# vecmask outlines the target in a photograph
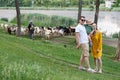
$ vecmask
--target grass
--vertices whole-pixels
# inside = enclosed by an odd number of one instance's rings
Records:
[[[113,59],[116,49],[112,47],[104,45],[103,46],[103,58],[102,56],[103,62],[103,73],[101,74],[93,74],[85,71],[81,71],[74,67],[67,64],[72,64],[77,66],[78,68],[80,55],[81,54],[81,50],[77,50],[75,47],[74,39],[70,37],[64,37],[56,38],[49,40],[39,39],[35,40],[31,40],[27,38],[22,37],[18,37],[4,33],[3,33],[1,29],[0,30],[0,80],[119,80],[120,78],[120,66],[119,68],[120,63],[118,62],[114,62]],[[91,56],[90,57],[90,62],[93,69],[93,60]]]
[[[66,26],[66,27],[70,25],[75,25],[76,21],[76,19],[73,19],[68,17],[58,16],[56,15],[50,16],[42,14],[35,13],[33,14],[22,14],[21,17],[21,24],[24,25],[28,25],[28,22],[32,20],[35,25],[36,27],[36,25],[41,27],[44,26],[48,26],[46,27],[52,26],[50,27],[59,26]],[[17,18],[15,17],[14,19],[9,22],[13,23],[17,23]]]

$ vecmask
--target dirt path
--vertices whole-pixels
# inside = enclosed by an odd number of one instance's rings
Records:
[[[105,44],[109,46],[111,46],[117,48],[118,41],[117,40],[107,39],[103,39],[103,44]],[[73,36],[67,36],[65,37],[76,38]]]
[[[103,39],[103,44],[104,44],[117,48],[118,41],[116,40],[107,40]]]

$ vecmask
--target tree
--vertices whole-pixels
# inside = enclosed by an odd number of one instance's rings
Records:
[[[98,19],[99,10],[100,0],[96,0],[96,10],[95,14],[94,23],[96,23],[97,25]]]
[[[113,6],[114,7],[120,7],[120,0],[115,0]]]
[[[119,33],[118,44],[115,56],[115,60],[120,61],[120,31]]]
[[[16,36],[20,37],[18,36],[20,36],[21,28],[21,22],[20,13],[19,4],[18,0],[15,0],[16,11],[17,15],[17,25],[18,27],[16,32]]]
[[[80,16],[81,18],[82,6],[82,0],[79,0],[78,3],[78,23],[79,21]]]

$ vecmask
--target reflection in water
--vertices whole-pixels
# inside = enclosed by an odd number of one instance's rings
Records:
[[[106,34],[106,36],[110,36],[115,33],[118,33],[120,30],[120,15],[119,17],[120,13],[120,12],[113,12],[101,11],[99,12],[98,25],[98,30],[99,28],[102,32]],[[94,21],[94,16],[95,12],[93,11],[84,11],[82,15],[85,15],[87,19],[91,19],[90,20]]]
[[[118,33],[120,30],[120,28],[118,28],[116,19],[111,19],[114,17],[112,17],[108,14],[103,18],[105,19],[99,19],[98,28],[99,29],[108,36],[113,35],[111,34]]]

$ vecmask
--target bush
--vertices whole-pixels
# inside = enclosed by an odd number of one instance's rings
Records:
[[[2,21],[4,21],[8,22],[8,18],[1,18]]]
[[[92,11],[94,10],[94,6],[92,5],[89,6],[91,12]]]
[[[31,21],[32,20],[35,26],[45,26],[49,27],[58,26],[64,26],[75,25],[76,22],[78,22],[74,19],[68,17],[56,16],[57,15],[49,16],[41,14],[22,14],[21,17],[21,24],[24,25],[28,25],[29,21]],[[10,22],[15,23],[16,23],[16,17]]]
[[[120,8],[119,7],[115,7],[111,10],[114,11],[120,11]]]
[[[118,33],[114,33],[112,36],[112,38],[118,38],[119,36],[119,34]]]

